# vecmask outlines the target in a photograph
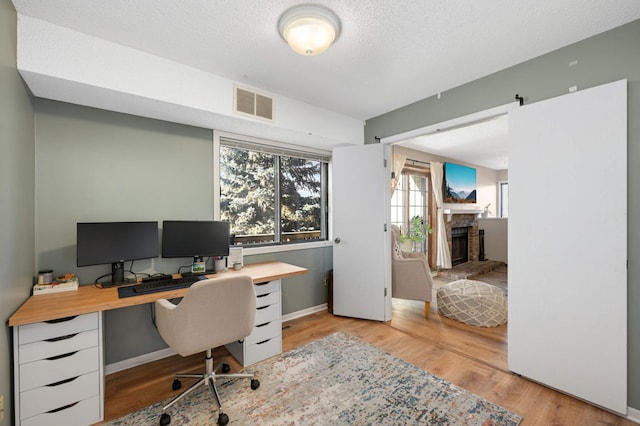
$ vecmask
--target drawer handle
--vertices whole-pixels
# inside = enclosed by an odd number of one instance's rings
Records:
[[[45,412],[49,414],[54,413],[65,410],[71,408],[80,402],[78,401],[59,408],[58,408]]]
[[[48,387],[54,387],[68,383],[73,381],[77,379],[80,376],[75,376],[77,377],[74,377],[46,385]]]
[[[264,294],[258,295],[255,297],[260,298],[265,297],[269,295],[270,295],[270,293],[266,293]]]
[[[267,322],[262,324],[256,325],[254,326],[257,328],[266,326],[270,324],[270,322]]]
[[[271,281],[267,281],[265,282],[255,283],[256,286],[259,286],[266,285],[270,283],[271,283]]]
[[[272,305],[267,305],[265,306],[257,307],[256,310],[260,310],[265,309],[270,307]]]
[[[46,339],[43,341],[50,342],[55,342],[69,339],[74,337],[79,333],[75,333],[67,335],[58,337],[47,339]]]
[[[75,355],[79,351],[75,351],[68,353],[51,357],[45,359],[52,361],[52,360],[56,360],[64,358]]]
[[[78,316],[71,316],[67,317],[56,319],[45,321],[43,322],[47,323],[52,324],[70,321],[76,318]]]
[[[255,343],[258,345],[259,345],[269,342],[271,339],[272,338],[259,342]]]

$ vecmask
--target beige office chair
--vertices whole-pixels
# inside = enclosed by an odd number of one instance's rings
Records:
[[[425,255],[422,253],[405,252],[400,250],[400,229],[395,225],[391,225],[392,243],[392,297],[402,299],[425,301],[425,317],[428,318],[432,296],[432,292],[433,282],[430,269]]]
[[[227,374],[230,370],[229,365],[223,362],[213,368],[212,348],[238,340],[242,340],[252,332],[256,313],[256,298],[254,286],[251,277],[244,275],[235,275],[230,277],[224,277],[202,280],[192,285],[180,303],[176,305],[163,298],[155,302],[155,320],[158,331],[167,344],[180,355],[187,356],[200,352],[206,351],[205,374],[178,374],[174,380],[173,389],[179,389],[181,385],[179,378],[195,378],[200,379],[185,391],[174,398],[163,408],[160,425],[168,425],[171,419],[166,410],[201,385],[207,384],[212,392],[219,407],[218,425],[226,425],[230,418],[224,413],[216,385],[216,378],[251,378],[251,388],[255,390],[261,383],[251,374]],[[221,369],[222,374],[215,373]]]

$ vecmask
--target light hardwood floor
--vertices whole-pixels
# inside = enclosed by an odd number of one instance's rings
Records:
[[[338,331],[347,332],[383,349],[392,354],[523,416],[522,425],[634,425],[635,423],[510,373],[507,369],[506,340],[507,325],[494,328],[476,328],[439,316],[433,304],[429,319],[424,319],[423,303],[393,299],[393,321],[384,323],[333,316],[325,311],[287,322],[283,330],[283,351],[287,351]],[[203,357],[199,355],[185,358],[171,357],[107,376],[106,385],[105,419],[110,420],[175,394],[171,389],[172,375],[179,371],[200,371],[203,367]],[[234,372],[240,367],[224,348],[217,348],[213,357],[226,356]]]

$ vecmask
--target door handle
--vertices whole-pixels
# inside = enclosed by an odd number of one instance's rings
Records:
[[[341,242],[340,237],[339,239],[338,237],[334,239],[334,241],[337,245],[338,244]]]

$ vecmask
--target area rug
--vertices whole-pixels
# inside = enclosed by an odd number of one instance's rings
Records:
[[[250,366],[247,370],[256,374],[262,384],[259,389],[251,391],[248,381],[229,381],[218,386],[225,411],[230,419],[230,424],[245,425],[393,425],[425,424],[430,425],[519,425],[521,417],[468,391],[460,388],[355,337],[341,331],[291,351]],[[202,387],[169,409],[172,425],[215,425],[217,420],[217,407],[208,387]],[[162,403],[158,403],[108,423],[112,425],[158,425]]]

